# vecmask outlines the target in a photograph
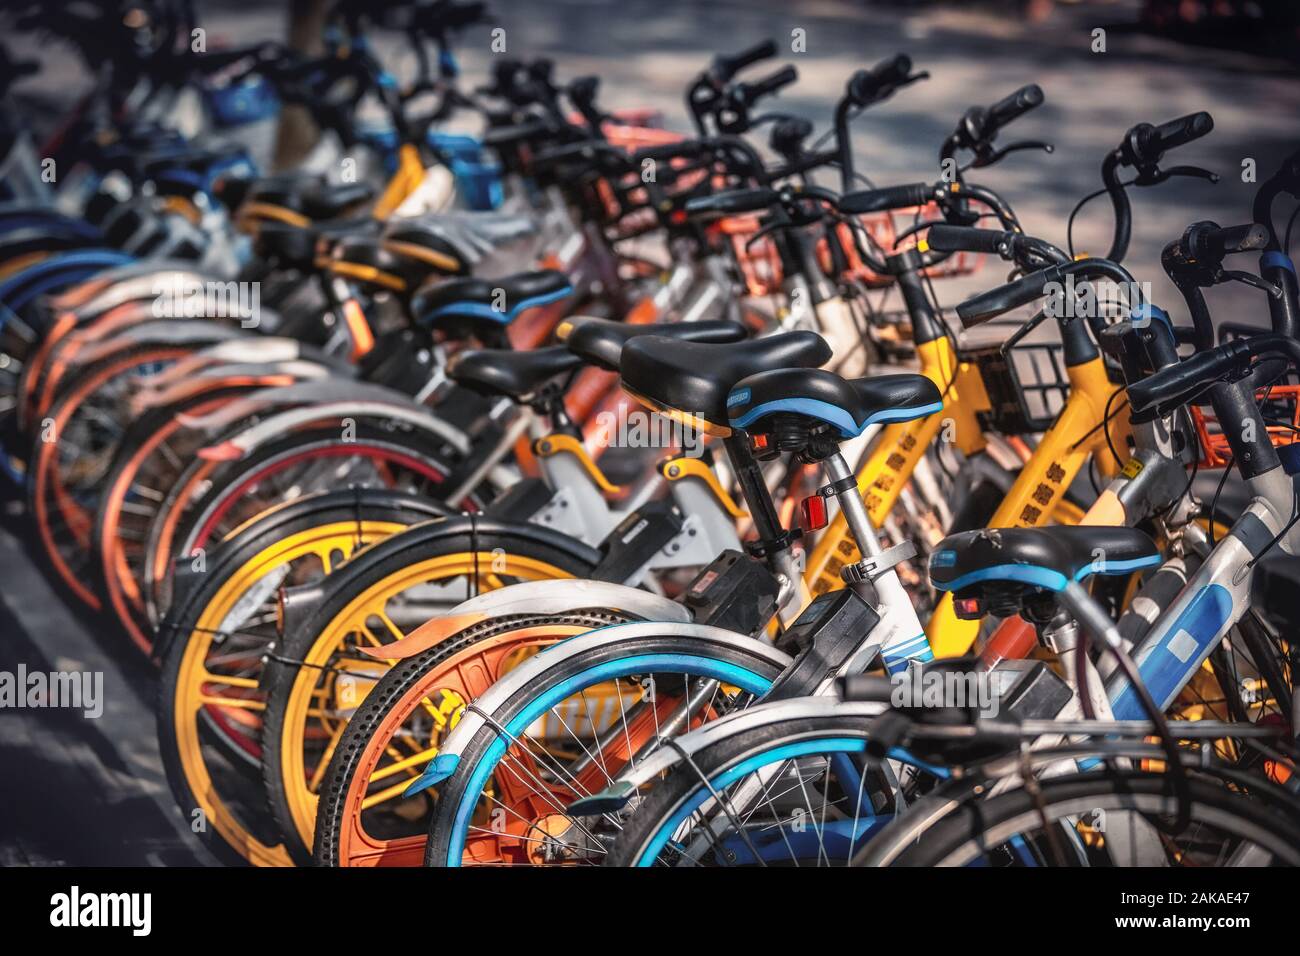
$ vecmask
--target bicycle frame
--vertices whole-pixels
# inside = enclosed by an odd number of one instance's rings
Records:
[[[1218,542],[1173,603],[1161,615],[1131,652],[1140,676],[1158,707],[1167,708],[1209,655],[1249,610],[1254,569],[1250,562],[1259,557],[1290,520],[1295,506],[1296,480],[1279,467],[1246,480],[1252,498],[1225,538]],[[1115,672],[1107,682],[1106,690],[1115,719],[1142,719],[1145,715],[1135,692],[1121,673]],[[1300,527],[1293,527],[1276,545],[1289,554],[1300,553]]]
[[[874,528],[882,526],[926,451],[942,429],[950,429],[953,443],[968,458],[988,445],[978,416],[991,408],[978,368],[959,360],[948,337],[940,333],[927,304],[923,313],[912,307],[920,372],[935,382],[944,395],[944,410],[924,419],[888,425],[882,431],[870,456],[858,471],[858,485]],[[995,527],[1033,527],[1047,523],[1060,508],[1065,491],[1091,456],[1104,478],[1116,475],[1124,462],[1115,461],[1107,446],[1107,429],[1116,448],[1128,448],[1129,427],[1126,415],[1117,416],[1104,426],[1107,402],[1113,402],[1117,386],[1110,383],[1101,357],[1067,368],[1070,393],[1052,428],[1044,435],[989,524]],[[816,544],[807,563],[805,578],[813,597],[841,586],[840,569],[860,559],[842,514],[836,516]],[[978,633],[978,623],[958,620],[952,610],[952,597],[945,594],[925,631],[937,657],[955,656],[967,651]],[[929,323],[917,322],[924,313]]]
[[[989,523],[990,527],[1038,527],[1049,521],[1061,498],[1090,457],[1096,462],[1099,473],[1106,479],[1118,474],[1124,463],[1116,459],[1108,446],[1127,450],[1131,427],[1124,412],[1106,422],[1106,408],[1119,387],[1109,382],[1103,360],[1099,356],[1080,365],[1066,367],[1071,391],[1052,428],[1045,434]],[[966,653],[979,633],[979,622],[958,620],[953,609],[953,595],[945,593],[925,630],[937,657],[949,657]]]

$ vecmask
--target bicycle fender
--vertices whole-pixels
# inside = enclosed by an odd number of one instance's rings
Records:
[[[670,634],[698,639],[703,650],[710,643],[738,648],[768,659],[776,668],[783,669],[789,665],[791,658],[767,642],[708,625],[647,621],[606,626],[568,639],[539,653],[511,671],[494,684],[467,709],[423,774],[408,787],[404,795],[409,796],[442,782],[455,772],[464,750],[480,729],[488,726],[491,715],[501,707],[517,692],[561,661],[613,643],[640,638]]]
[[[482,594],[463,602],[445,615],[426,622],[405,638],[381,648],[362,648],[362,652],[379,659],[404,659],[420,654],[454,634],[489,618],[517,614],[561,614],[588,608],[613,608],[641,618],[672,623],[690,622],[690,612],[684,605],[647,591],[624,585],[588,580],[565,579],[524,582]]]

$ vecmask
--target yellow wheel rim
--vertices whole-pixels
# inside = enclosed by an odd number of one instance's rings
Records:
[[[321,681],[333,680],[325,666],[349,635],[359,635],[374,646],[384,644],[366,623],[372,617],[381,621],[394,641],[406,635],[385,612],[387,601],[411,587],[433,581],[479,574],[480,591],[492,590],[505,584],[498,573],[483,573],[499,556],[489,552],[463,552],[433,558],[407,567],[379,581],[356,597],[317,635],[291,685],[280,739],[281,778],[284,782],[288,806],[299,837],[307,847],[313,845],[318,789],[334,749],[348,720],[326,712],[335,695],[332,688],[321,689]],[[549,563],[517,555],[509,555],[507,576],[513,581],[544,580],[573,577],[569,573]],[[305,758],[305,737],[310,717],[323,723],[329,740],[315,770],[309,776]],[[352,707],[360,705],[359,697],[349,702]]]
[[[178,676],[175,702],[172,719],[182,771],[198,806],[191,809],[203,812],[204,825],[212,827],[224,840],[251,863],[263,866],[292,866],[292,861],[282,846],[268,847],[251,834],[221,797],[204,760],[199,733],[199,715],[203,707],[214,704],[256,710],[265,706],[260,701],[244,697],[224,697],[210,688],[255,690],[258,682],[255,678],[226,676],[209,672],[206,665],[215,637],[239,601],[260,580],[282,566],[312,556],[320,560],[325,573],[359,547],[388,536],[408,526],[399,523],[351,520],[329,524],[291,535],[264,549],[240,566],[205,607],[191,634],[176,637],[187,641]]]

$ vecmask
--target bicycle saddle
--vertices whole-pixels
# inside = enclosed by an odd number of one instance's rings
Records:
[[[650,335],[672,338],[681,341],[695,341],[717,343],[730,343],[740,341],[747,337],[747,329],[738,323],[722,320],[671,323],[635,324],[586,316],[569,317],[557,327],[555,336],[574,353],[591,364],[613,371],[618,371],[623,347],[634,338]]]
[[[641,401],[678,419],[685,416],[687,423],[698,428],[700,421],[709,426],[704,430],[723,435],[730,434],[726,404],[728,395],[735,383],[764,369],[793,367],[814,368],[829,360],[832,354],[830,347],[819,335],[810,331],[795,331],[732,344],[716,344],[686,341],[652,335],[634,338],[621,350],[620,371],[625,388]]]
[[[60,252],[103,245],[104,240],[70,234],[60,231],[48,231],[38,228],[16,229],[3,235],[0,239],[0,262],[8,263],[21,257],[30,256],[41,253]]]
[[[523,351],[500,349],[472,349],[461,351],[450,359],[447,366],[447,374],[457,382],[482,393],[522,399],[535,392],[553,378],[575,370],[584,364],[583,359],[564,346],[553,346]]]
[[[929,378],[918,374],[882,375],[850,380],[823,369],[778,369],[759,373],[739,381],[727,397],[727,410],[733,427],[759,432],[770,426],[772,417],[778,415],[798,415],[836,428],[842,438],[855,437],[871,424],[910,421],[942,410],[940,391]]]
[[[319,244],[326,244],[350,235],[376,234],[381,223],[369,217],[359,220],[335,220],[325,223],[318,223],[303,227],[276,220],[253,217],[256,223],[255,246],[259,257],[273,260],[282,267],[308,271],[313,270]]]
[[[254,183],[247,193],[246,202],[257,202],[281,207],[315,222],[338,218],[351,208],[371,199],[374,194],[373,188],[367,183],[349,183],[333,184],[296,177],[269,177]]]
[[[376,291],[382,289],[401,292],[417,289],[431,279],[439,280],[452,275],[464,275],[469,269],[452,244],[426,233],[388,232],[383,235],[369,234],[348,234],[333,242],[328,259],[332,269]]]
[[[1079,581],[1092,574],[1117,575],[1159,564],[1163,560],[1147,533],[1128,527],[1063,526],[1059,527],[987,529],[964,532],[944,538],[929,558],[929,572],[933,586],[942,591],[963,591],[984,583],[1020,584],[1055,592],[1063,590],[1069,581]]]
[[[436,329],[456,321],[486,322],[497,327],[507,325],[527,309],[557,301],[573,293],[572,287],[565,273],[554,270],[538,270],[493,279],[463,278],[425,282],[412,299],[412,313],[420,325]]]

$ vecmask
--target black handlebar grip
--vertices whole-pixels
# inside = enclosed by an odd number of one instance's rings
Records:
[[[571,81],[567,90],[570,100],[580,107],[590,106],[594,101],[599,89],[600,79],[596,76],[583,76]]]
[[[1208,112],[1201,111],[1157,126],[1154,131],[1153,142],[1160,152],[1179,147],[1206,135],[1214,128],[1213,119]]]
[[[688,200],[684,208],[688,214],[711,214],[730,215],[751,212],[767,209],[778,201],[779,193],[770,189],[748,189],[728,191],[709,196],[692,198]]]
[[[1013,309],[1026,305],[1047,294],[1049,284],[1063,282],[1062,266],[1051,266],[1028,274],[1012,282],[969,298],[956,307],[956,312],[964,327],[969,328],[986,322]]]
[[[898,54],[893,57],[877,64],[872,68],[855,72],[849,82],[847,92],[856,105],[862,106],[871,102],[884,89],[902,82],[911,74],[912,64],[910,57],[904,54]]]
[[[930,227],[925,240],[931,249],[941,252],[957,252],[964,251],[994,254],[1000,254],[1000,248],[1012,234],[1006,231],[977,228],[938,223]]]
[[[765,78],[750,84],[745,84],[745,100],[751,104],[759,97],[773,93],[797,80],[799,76],[794,66],[786,66]]]
[[[1251,224],[1207,230],[1201,240],[1204,244],[1203,248],[1213,257],[1220,259],[1229,254],[1262,250],[1267,246],[1269,239],[1268,229],[1261,225],[1252,222]],[[1192,250],[1203,256],[1198,250]]]
[[[1177,364],[1156,372],[1127,386],[1127,397],[1135,420],[1149,420],[1164,405],[1182,400],[1193,392],[1226,376],[1250,362],[1251,350],[1248,339],[1239,339],[1193,355]]]
[[[995,129],[1001,128],[1030,110],[1042,104],[1045,95],[1037,84],[1030,84],[1023,87],[989,107],[987,111],[987,121]]]
[[[872,213],[924,205],[933,197],[934,187],[928,183],[914,183],[881,189],[863,191],[842,196],[836,205],[840,212],[852,215]]]
[[[1156,164],[1166,151],[1184,145],[1208,134],[1214,128],[1213,120],[1209,113],[1201,111],[1155,126],[1148,124],[1140,124],[1131,131],[1129,141],[1132,145],[1133,163],[1137,165]]]
[[[731,79],[737,72],[754,63],[773,57],[777,54],[777,47],[775,41],[769,39],[732,56],[719,56],[715,58],[714,71],[718,78],[725,82]]]

